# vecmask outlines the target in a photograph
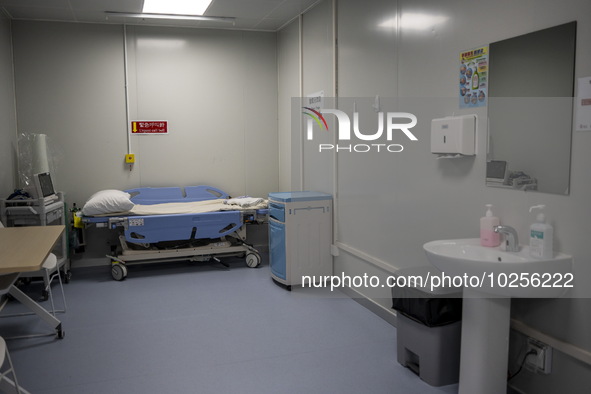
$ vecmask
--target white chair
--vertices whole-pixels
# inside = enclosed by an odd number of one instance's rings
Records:
[[[44,262],[41,270],[30,273],[27,274],[30,276],[42,276],[45,285],[44,294],[47,294],[51,304],[51,313],[55,316],[56,312],[66,312],[66,303],[64,290],[59,269],[57,265],[57,257],[51,252]],[[62,295],[63,305],[63,310],[56,310],[55,307],[52,290],[51,289],[51,284],[56,275],[58,279]],[[3,228],[4,226],[0,220],[0,228]]]
[[[9,386],[14,387],[15,392],[19,394],[21,393],[21,389],[18,383],[15,371],[7,348],[5,340],[0,336],[0,390],[2,390],[4,386]],[[6,359],[8,362],[8,369],[2,370],[4,366]],[[14,380],[11,380],[8,376],[9,373],[11,373]],[[6,384],[3,382],[6,381]]]
[[[57,265],[57,257],[51,252],[42,265],[44,277],[45,290],[49,297],[52,309],[51,312],[55,317],[55,312],[66,312],[66,304],[65,295],[61,278],[61,274]],[[55,307],[52,290],[51,289],[51,283],[56,276],[58,279],[62,295],[63,306],[63,310],[56,310]]]

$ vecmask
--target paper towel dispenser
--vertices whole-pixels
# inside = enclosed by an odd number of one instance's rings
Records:
[[[432,120],[431,127],[431,152],[435,154],[444,155],[475,155],[476,115],[465,115],[463,116],[453,116],[442,118]]]

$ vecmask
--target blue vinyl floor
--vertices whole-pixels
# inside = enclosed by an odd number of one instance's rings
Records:
[[[428,385],[396,361],[396,329],[354,301],[339,293],[288,291],[272,282],[267,263],[256,269],[246,267],[242,260],[234,259],[228,269],[216,263],[173,263],[129,267],[129,277],[121,282],[112,280],[108,267],[74,268],[72,281],[65,286],[68,309],[66,314],[57,314],[63,323],[65,338],[60,340],[53,337],[7,340],[20,385],[32,393],[58,394],[115,393],[402,393],[406,394],[457,393],[457,385],[436,388]],[[53,331],[35,316],[0,319],[0,335],[5,337],[28,332],[49,332]],[[15,312],[23,307],[12,300],[2,313]],[[40,288],[33,282],[28,289],[34,297],[39,295]],[[59,285],[53,285],[54,294],[59,295]]]

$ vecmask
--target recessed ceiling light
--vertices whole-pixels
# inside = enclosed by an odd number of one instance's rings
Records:
[[[426,30],[431,28],[436,25],[446,22],[449,18],[442,15],[434,15],[419,13],[403,13],[399,23],[397,17],[391,18],[379,24],[378,27],[391,28],[396,28],[400,22],[400,28],[407,30]]]
[[[203,15],[213,0],[144,0],[143,13],[160,14],[192,15]]]

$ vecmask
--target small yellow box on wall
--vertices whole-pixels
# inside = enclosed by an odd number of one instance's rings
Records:
[[[135,162],[135,154],[126,154],[125,157],[125,163],[130,164],[136,163]]]

